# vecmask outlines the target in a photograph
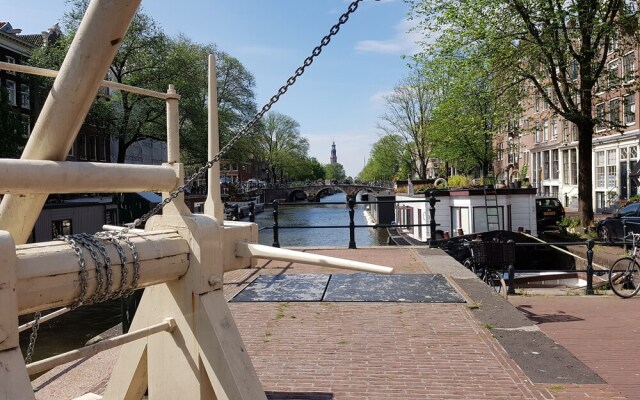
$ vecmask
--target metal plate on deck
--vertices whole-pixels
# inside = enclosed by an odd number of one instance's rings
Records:
[[[466,302],[446,280],[442,275],[432,274],[381,275],[365,273],[354,274],[301,274],[261,275],[231,300],[233,302],[302,302],[306,301],[353,302],[404,302],[437,303],[461,303]]]
[[[311,301],[321,301],[331,274],[281,274],[279,275],[263,275],[259,276],[243,290],[230,301],[235,302],[246,302],[259,301],[266,302]]]
[[[442,275],[430,274],[382,275],[363,273],[355,274],[335,274],[331,276],[323,301],[346,302],[408,302],[431,303],[464,303],[465,301],[447,281]]]

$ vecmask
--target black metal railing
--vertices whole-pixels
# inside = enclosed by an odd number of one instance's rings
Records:
[[[274,225],[263,227],[260,230],[272,229],[273,233],[273,247],[280,247],[279,234],[281,229],[321,229],[336,228],[349,229],[349,237],[348,248],[353,249],[357,248],[355,237],[355,228],[379,228],[430,227],[430,234],[429,247],[437,248],[436,237],[436,227],[440,225],[435,220],[435,204],[441,200],[436,199],[434,193],[425,193],[425,199],[415,200],[405,200],[357,201],[352,198],[348,198],[346,202],[323,202],[319,203],[279,202],[277,199],[272,202]],[[365,224],[355,224],[355,206],[359,204],[397,204],[399,203],[425,203],[429,205],[430,219],[429,223],[425,224],[399,224],[395,223],[387,224],[377,224],[373,225]],[[347,205],[349,220],[348,225],[293,225],[281,226],[278,221],[280,206],[295,207],[316,207],[319,205],[323,206],[338,205]],[[255,221],[250,218],[250,221]]]

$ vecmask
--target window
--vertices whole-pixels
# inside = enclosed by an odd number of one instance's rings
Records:
[[[576,80],[578,77],[578,64],[576,60],[572,60],[570,63],[569,71],[570,79],[572,80]]]
[[[617,184],[616,173],[617,168],[616,163],[616,149],[612,150],[607,150],[607,189],[615,188]]]
[[[22,127],[22,136],[27,139],[30,135],[31,131],[30,132],[31,127],[30,118],[28,115],[22,115],[21,121]]]
[[[86,136],[84,135],[79,135],[77,143],[78,157],[78,159],[83,160],[87,160],[86,141]]]
[[[543,153],[542,151],[543,161],[543,180],[547,180],[551,178],[549,172],[550,172],[550,168],[549,151],[544,151]]]
[[[627,155],[628,153],[627,148],[621,148],[620,151],[620,160],[625,160],[627,159]]]
[[[636,119],[635,116],[636,111],[635,108],[635,94],[631,94],[623,97],[624,115],[624,120],[625,124],[630,125],[634,124]]]
[[[634,79],[635,69],[635,53],[631,52],[623,56],[623,80],[626,82],[632,81]]]
[[[502,142],[497,144],[497,160],[502,160],[503,158],[503,144]]]
[[[616,60],[611,62],[610,62],[608,66],[608,77],[607,75],[608,83],[608,88],[612,88],[618,86],[619,82],[618,61]]]
[[[8,80],[6,82],[6,86],[8,93],[8,100],[9,104],[15,106],[16,104],[16,84],[14,81]]]
[[[637,146],[633,146],[629,147],[629,158],[632,159],[637,159]]]
[[[563,184],[568,185],[570,184],[570,167],[569,150],[563,150],[562,153],[563,175]]]
[[[52,221],[52,238],[56,238],[60,235],[72,235],[72,221],[69,219],[63,219],[65,220]]]
[[[551,151],[552,155],[552,174],[551,178],[554,179],[559,179],[559,149],[555,149]]]
[[[597,151],[596,154],[596,187],[605,187],[605,156],[604,151]]]
[[[534,141],[535,143],[539,143],[540,141],[540,126],[538,122],[535,123],[534,132]]]
[[[545,120],[543,122],[543,141],[548,141],[548,122],[549,121]]]
[[[540,110],[540,97],[541,96],[537,95],[535,97],[535,112],[539,112]]]
[[[596,125],[596,131],[600,131],[604,130],[604,126],[603,121],[605,117],[605,107],[604,103],[601,103],[596,105],[596,120],[597,118]]]
[[[567,143],[568,142],[570,141],[569,130],[569,123],[567,120],[563,120],[563,125],[562,129],[563,133],[563,142]]]
[[[620,111],[619,106],[619,99],[614,99],[609,101],[609,121],[614,128],[620,124],[619,111]]]
[[[575,142],[576,141],[578,141],[579,137],[579,133],[577,125],[573,123],[570,123],[571,127],[571,140]]]
[[[16,62],[15,58],[14,58],[10,56],[6,56],[5,59],[6,63],[15,64]],[[15,71],[6,71],[7,74],[15,75]]]
[[[98,137],[97,140],[96,148],[97,152],[97,160],[100,161],[106,161],[106,157],[107,151],[106,152],[107,141],[106,139],[102,137]]]
[[[557,117],[556,119],[555,116],[552,120],[551,125],[551,139],[553,140],[557,140],[558,138]]]
[[[30,109],[30,90],[28,85],[22,84],[21,83],[20,89],[21,107],[26,109]]]
[[[577,149],[570,150],[571,173],[571,184],[573,185],[577,185],[578,178],[577,161]]]

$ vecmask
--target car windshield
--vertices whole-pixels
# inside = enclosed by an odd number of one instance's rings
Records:
[[[537,200],[537,204],[538,206],[547,207],[557,207],[561,206],[561,205],[558,199],[539,199]]]

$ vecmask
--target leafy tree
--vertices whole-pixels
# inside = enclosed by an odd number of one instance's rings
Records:
[[[403,156],[405,146],[402,135],[389,134],[380,138],[372,147],[369,159],[363,170],[359,174],[357,179],[360,181],[390,181],[397,177],[401,167],[401,160]]]
[[[339,163],[332,164],[327,164],[324,166],[325,170],[325,178],[332,181],[336,181],[341,182],[346,178],[346,174],[343,166]]]
[[[594,128],[604,118],[593,114],[596,85],[605,72],[609,52],[628,52],[637,41],[637,3],[620,0],[576,0],[568,2],[555,2],[536,0],[406,0],[412,5],[412,16],[419,21],[419,28],[428,38],[436,32],[440,35],[439,46],[443,43],[462,54],[467,45],[476,44],[478,61],[487,62],[492,66],[494,75],[502,80],[526,83],[531,96],[537,96],[557,114],[576,125],[579,133],[578,157],[579,161],[579,211],[583,225],[589,225],[593,220],[591,153]],[[429,58],[434,46],[424,41],[424,52],[419,58]],[[612,86],[621,85],[614,81]]]
[[[263,129],[260,134],[258,142],[261,152],[261,157],[268,166],[271,176],[274,181],[279,177],[281,182],[284,180],[285,176],[292,175],[298,163],[306,158],[309,147],[308,140],[300,135],[298,122],[286,115],[276,112],[270,112],[265,116],[263,124]]]
[[[403,80],[400,84],[396,86],[391,94],[385,97],[387,111],[381,118],[380,129],[386,134],[400,135],[405,143],[412,176],[414,171],[420,179],[427,179],[427,166],[433,149],[431,137],[429,135],[429,126],[432,109],[434,105],[435,95],[428,86],[424,76],[414,71],[411,75]]]
[[[475,47],[467,48],[464,56],[448,54],[445,47],[440,53],[423,63],[421,70],[423,74],[431,77],[431,81],[440,88],[437,105],[433,111],[431,131],[434,153],[442,161],[448,162],[467,172],[473,169],[480,170],[485,177],[491,168],[494,156],[493,142],[505,122],[519,113],[518,100],[520,85],[506,84],[495,78],[492,65],[487,62],[481,63],[474,57]]]
[[[207,159],[207,146],[203,146],[207,137],[207,54],[216,53],[218,79],[219,127],[222,145],[226,144],[239,128],[245,124],[256,112],[253,89],[256,81],[238,60],[210,45],[197,44],[182,35],[172,39],[166,35],[153,19],[138,10],[109,69],[109,79],[117,82],[162,92],[166,91],[169,84],[174,84],[180,97],[180,131],[185,164],[203,164]],[[108,102],[95,102],[86,121],[101,127],[101,132],[116,139],[118,147],[118,162],[124,162],[126,151],[134,143],[149,138],[162,141],[166,140],[166,107],[163,101],[117,90]],[[32,58],[32,65],[58,69],[61,64],[88,4],[87,0],[73,0],[71,4],[71,10],[65,15],[65,22],[68,33],[56,45],[44,47],[36,51]],[[238,147],[250,146],[250,140],[244,139],[226,156],[236,161],[244,161],[250,152]]]
[[[8,92],[6,88],[0,86],[0,158],[19,158],[26,142],[25,130],[21,118],[21,114],[12,110],[9,101]]]

